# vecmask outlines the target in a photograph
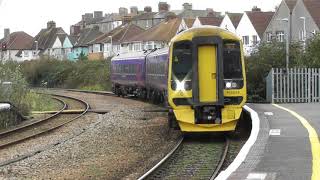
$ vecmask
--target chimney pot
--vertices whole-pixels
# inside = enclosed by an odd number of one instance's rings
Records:
[[[170,5],[165,2],[159,2],[158,7],[159,12],[164,11],[166,12],[169,11],[170,7]]]
[[[49,21],[47,24],[47,29],[56,28],[56,23],[53,21]]]
[[[103,11],[94,11],[94,18],[101,18],[103,15]]]
[[[4,39],[6,39],[10,37],[10,29],[9,28],[5,28],[4,31]]]
[[[184,3],[183,6],[183,10],[192,10],[192,4],[190,3]]]
[[[144,7],[144,12],[152,12],[152,7],[151,6],[148,6]]]

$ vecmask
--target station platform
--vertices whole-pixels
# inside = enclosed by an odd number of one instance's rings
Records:
[[[320,134],[320,104],[281,104],[280,106],[269,104],[248,104],[248,106],[257,113],[260,121],[258,126],[259,128],[256,138],[240,165],[229,175],[227,179],[236,180],[240,179],[253,180],[271,180],[275,179],[280,180],[298,180],[311,179],[313,180],[320,179],[320,148],[318,135]]]

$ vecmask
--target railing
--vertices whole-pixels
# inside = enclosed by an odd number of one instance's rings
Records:
[[[292,68],[288,69],[278,68],[273,68],[269,73],[266,79],[267,87],[267,101],[274,103],[303,103],[320,102],[320,69],[312,68]]]

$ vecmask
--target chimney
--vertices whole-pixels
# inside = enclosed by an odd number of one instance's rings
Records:
[[[125,24],[132,22],[131,21],[131,16],[123,16],[122,19],[122,23]]]
[[[133,15],[137,15],[138,13],[138,7],[137,6],[134,6],[130,7],[130,13]]]
[[[51,21],[47,22],[47,29],[56,28],[56,23],[54,21]]]
[[[128,13],[128,9],[123,7],[120,7],[119,10],[119,15],[122,16],[126,16]]]
[[[184,3],[183,6],[183,10],[192,10],[192,4],[190,3]]]
[[[4,39],[6,39],[10,37],[10,29],[9,28],[5,28],[4,31]]]
[[[86,14],[82,15],[82,21],[87,22],[91,20],[91,18],[92,20],[94,16],[93,13],[84,13]]]
[[[152,12],[152,7],[151,6],[148,6],[144,7],[144,12]]]
[[[159,2],[158,6],[158,10],[159,12],[164,11],[166,12],[169,11],[170,7],[170,5],[165,2]]]
[[[103,11],[94,11],[94,18],[102,18],[103,16]]]
[[[80,34],[81,28],[79,25],[72,25],[70,28],[70,35],[75,35],[76,36]]]
[[[261,12],[261,8],[256,7],[258,6],[253,6],[252,11],[255,12]]]
[[[207,8],[206,11],[207,13],[207,17],[214,17],[215,15],[215,14],[212,8]]]

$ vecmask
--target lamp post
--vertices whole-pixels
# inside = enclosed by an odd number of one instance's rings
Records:
[[[306,43],[306,18],[305,17],[301,17],[299,18],[303,20],[303,38],[302,36],[303,40],[303,48],[305,51]]]
[[[111,53],[112,56],[114,54],[113,49],[112,45],[113,47],[112,43],[113,44],[112,40],[112,36],[108,36],[110,39],[111,47],[111,51],[112,55]]]
[[[289,39],[290,27],[290,23],[288,18],[279,19],[282,20],[280,21],[287,22],[288,26],[287,32],[286,45],[286,69],[288,73],[289,65],[289,54],[290,56],[289,52],[290,54],[289,49],[289,42],[290,44]]]

